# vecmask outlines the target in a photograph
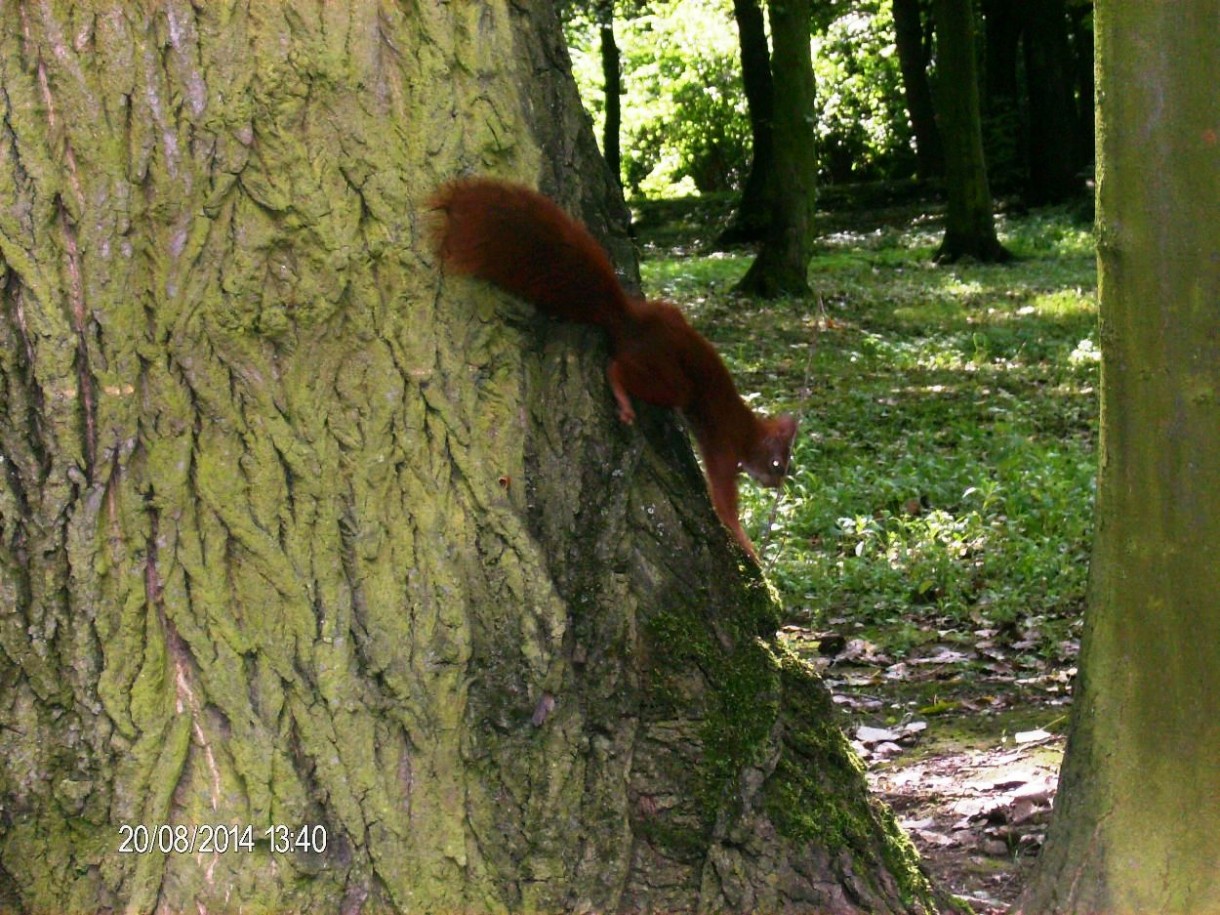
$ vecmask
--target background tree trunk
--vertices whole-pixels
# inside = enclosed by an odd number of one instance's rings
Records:
[[[808,263],[812,249],[817,166],[812,122],[815,90],[810,43],[811,0],[772,0],[768,5],[771,28],[773,79],[785,89],[775,96],[775,161],[774,187],[784,192],[772,194],[772,217],[757,257],[736,287],[739,292],[770,298],[786,295],[808,295]]]
[[[1022,11],[1027,20],[1024,33],[1025,68],[1029,101],[1029,172],[1026,199],[1029,204],[1037,206],[1062,202],[1076,197],[1084,187],[1079,174],[1081,165],[1076,148],[1076,127],[1071,75],[1072,56],[1068,40],[1068,20],[1064,0],[1025,0]]]
[[[1211,834],[1220,818],[1220,669],[1214,656],[1220,641],[1220,491],[1220,265],[1214,208],[1220,187],[1217,31],[1220,1],[1189,5],[1098,3],[1100,182],[1098,195],[1102,370],[1101,456],[1089,603],[1067,752],[1049,841],[1021,904],[1025,912],[1210,912],[1220,910],[1220,866]]]
[[[996,192],[1007,194],[1018,193],[1028,187],[1028,130],[1020,88],[1019,67],[1022,34],[1025,20],[1023,0],[983,0],[984,26],[984,44],[981,109],[984,155],[987,165],[989,184]]]
[[[936,95],[946,159],[947,206],[945,235],[935,257],[939,262],[951,262],[965,256],[986,262],[1007,260],[1010,256],[997,239],[982,144],[975,59],[973,10],[971,0],[935,0],[933,8],[936,29],[938,62]]]
[[[615,0],[599,0],[596,10],[599,28],[600,44],[604,88],[605,114],[603,150],[608,168],[621,186],[622,180],[620,134],[621,130],[621,106],[622,84],[621,56],[614,32]]]
[[[892,4],[896,46],[901,68],[905,100],[916,144],[916,167],[918,179],[924,182],[944,177],[944,152],[936,121],[930,82],[928,74],[929,50],[925,42],[920,0],[893,0]]]
[[[730,224],[716,241],[717,248],[763,240],[771,219],[773,203],[772,196],[775,177],[774,138],[774,86],[763,12],[758,0],[734,0],[734,12],[739,38],[742,79],[750,119],[752,142],[751,165],[741,197]]]
[[[7,5],[0,26],[0,636],[0,908],[55,912],[229,910],[349,911],[703,909],[907,910],[935,903],[889,813],[870,800],[823,688],[775,642],[776,608],[755,571],[738,568],[684,437],[668,414],[642,409],[638,429],[617,426],[592,333],[536,319],[528,308],[468,282],[439,284],[426,239],[426,200],[440,182],[466,167],[529,179],[559,198],[623,252],[622,206],[583,116],[550,4],[232,4],[150,0],[95,13],[89,6]]]

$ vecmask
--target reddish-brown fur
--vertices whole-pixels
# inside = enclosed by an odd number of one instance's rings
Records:
[[[434,244],[447,269],[484,280],[532,303],[549,316],[604,327],[611,341],[611,359],[607,374],[623,423],[633,423],[635,414],[630,398],[682,411],[691,426],[704,459],[711,497],[718,515],[751,557],[756,554],[738,519],[736,475],[743,468],[764,485],[779,486],[787,471],[797,421],[792,416],[757,417],[739,397],[731,376],[711,344],[689,325],[679,310],[667,302],[633,299],[625,293],[605,252],[587,230],[546,197],[525,187],[478,177],[455,182],[441,188],[430,203],[439,215]]]

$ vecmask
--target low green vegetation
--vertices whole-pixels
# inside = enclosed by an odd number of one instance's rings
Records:
[[[780,495],[743,482],[744,517],[793,622],[862,634],[899,659],[929,641],[977,640],[979,632],[1024,652],[1061,658],[1075,636],[1084,597],[1092,517],[1098,374],[1093,240],[1089,225],[1061,210],[999,219],[1001,239],[1019,258],[1013,265],[935,267],[930,259],[939,237],[939,220],[915,206],[844,218],[826,215],[811,271],[814,300],[765,303],[734,299],[728,291],[748,266],[748,255],[672,256],[669,247],[646,250],[644,272],[648,295],[679,301],[726,359],[744,396],[758,409],[797,412],[801,421],[791,478]]]

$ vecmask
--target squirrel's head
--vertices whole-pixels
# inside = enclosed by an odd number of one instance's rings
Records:
[[[797,420],[789,414],[760,420],[762,433],[748,458],[742,462],[742,467],[760,484],[771,487],[780,487],[788,471],[792,445],[797,427]]]

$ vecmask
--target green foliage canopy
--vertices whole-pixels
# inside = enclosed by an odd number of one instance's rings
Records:
[[[748,113],[741,81],[737,33],[730,0],[712,0],[698,4],[659,0],[640,12],[621,6],[615,28],[623,59],[623,182],[632,192],[665,197],[738,189],[749,169],[751,140]],[[822,183],[905,176],[912,172],[914,163],[888,2],[866,0],[820,24],[813,48],[817,95],[813,118],[818,141]],[[574,9],[568,19],[567,34],[581,95],[600,132],[604,121],[604,94],[598,31],[591,17]]]

